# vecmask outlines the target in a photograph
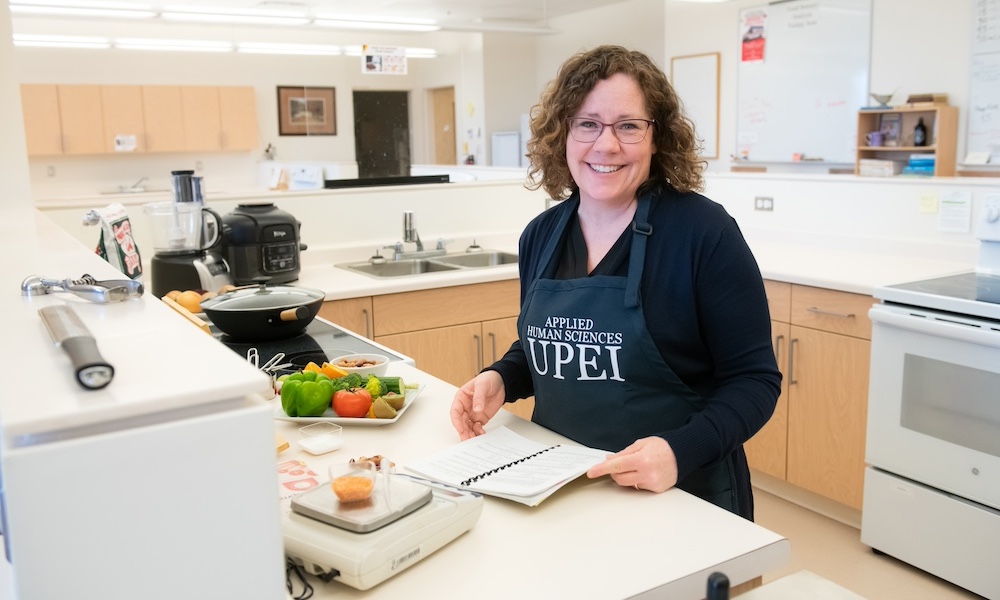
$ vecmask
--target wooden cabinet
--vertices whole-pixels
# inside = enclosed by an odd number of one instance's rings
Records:
[[[254,88],[246,86],[219,87],[210,86],[47,85],[25,84],[20,87],[28,156],[105,154],[119,152],[114,139],[120,135],[136,135],[136,148],[131,152],[157,152],[250,151],[257,147],[259,138]]]
[[[183,128],[185,139],[185,151],[220,150],[222,131],[218,89],[213,86],[182,86],[181,91],[181,99],[183,118]]]
[[[253,150],[258,147],[259,141],[255,95],[255,90],[251,87],[219,87],[219,103],[221,134],[220,144],[223,150]]]
[[[23,119],[27,152],[28,156],[40,156],[57,155],[62,153],[61,129],[57,86],[46,84],[22,84],[20,87]]]
[[[145,152],[145,129],[141,88],[137,86],[125,85],[106,86],[101,86],[101,99],[103,122],[103,143],[105,152]],[[123,144],[120,149],[118,145],[119,136],[134,136],[136,145],[129,151],[127,144]]]
[[[372,340],[372,297],[360,297],[360,298],[344,299],[324,302],[317,315],[343,328]]]
[[[492,353],[492,346],[487,349],[484,340],[483,322],[516,317],[519,310],[519,281],[515,279],[502,281],[407,292],[373,297],[374,340],[413,357],[419,368],[455,385],[461,385],[476,375],[485,363],[485,353]],[[497,339],[499,349],[499,323],[490,323],[487,328]]]
[[[908,162],[912,154],[926,154],[935,158],[934,176],[954,176],[956,172],[958,117],[958,107],[941,105],[929,107],[913,107],[905,106],[859,111],[857,133],[858,146],[855,174],[861,174],[861,159],[876,159]],[[899,119],[899,139],[896,146],[871,146],[867,144],[866,135],[871,132],[883,130],[883,118],[887,114]],[[927,130],[928,146],[913,146],[913,131],[921,118]]]
[[[772,314],[775,350],[785,378],[774,417],[746,446],[751,467],[852,508],[860,509],[862,500],[871,326],[867,313],[874,301],[871,297],[805,286],[766,282]]]
[[[108,151],[104,142],[104,129],[100,86],[96,85],[57,85],[62,142],[62,154],[67,155],[79,155],[100,154]]]
[[[180,152],[185,150],[185,144],[180,86],[154,85],[154,86],[140,86],[142,100],[145,137],[144,143],[147,152]]]

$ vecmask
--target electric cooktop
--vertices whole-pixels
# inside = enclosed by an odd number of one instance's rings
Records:
[[[875,290],[874,296],[885,301],[993,319],[1000,319],[1000,275],[970,272],[959,274],[881,287]]]
[[[282,363],[292,363],[291,370],[302,370],[310,361],[320,365],[336,357],[348,354],[363,353],[373,353],[387,355],[391,361],[404,361],[412,364],[412,360],[379,346],[359,336],[345,330],[317,316],[302,333],[289,338],[259,342],[235,340],[211,324],[211,330],[214,337],[238,354],[245,356],[251,348],[256,348],[259,356],[259,364],[264,364],[279,352],[286,354]]]

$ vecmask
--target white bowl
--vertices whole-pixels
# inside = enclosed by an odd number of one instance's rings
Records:
[[[357,373],[361,375],[366,375],[373,374],[380,377],[385,375],[389,361],[387,356],[376,354],[360,353],[362,354],[352,354],[340,356],[330,360],[330,364],[343,369],[349,373]],[[362,366],[347,366],[348,364],[361,363],[361,361],[375,363]]]

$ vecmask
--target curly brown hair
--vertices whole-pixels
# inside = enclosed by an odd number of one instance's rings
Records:
[[[553,199],[564,199],[578,189],[566,161],[566,148],[568,132],[568,118],[572,117],[598,82],[619,73],[632,77],[642,90],[650,116],[655,122],[651,129],[656,152],[652,157],[649,177],[639,188],[638,193],[665,182],[682,192],[702,190],[703,184],[702,174],[705,164],[698,156],[698,146],[693,123],[683,111],[680,100],[663,71],[644,53],[612,45],[603,45],[574,55],[561,66],[555,80],[550,82],[539,103],[532,108],[530,123],[532,136],[527,145],[530,164],[528,189],[543,188]]]

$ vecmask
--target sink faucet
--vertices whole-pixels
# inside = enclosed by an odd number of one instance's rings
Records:
[[[416,251],[423,251],[424,249],[418,233],[414,226],[413,211],[403,211],[403,241],[409,243],[416,243]]]
[[[144,191],[144,188],[142,186],[148,179],[148,177],[144,176],[136,182],[130,185],[120,185],[118,189],[122,192],[129,192]]]
[[[435,249],[425,251],[424,246],[414,225],[414,220],[413,211],[403,211],[403,241],[397,242],[393,245],[383,247],[393,250],[393,260],[399,260],[434,257],[446,255],[446,246],[451,240],[438,239]],[[406,251],[404,247],[404,243],[416,243],[416,249],[412,251]]]

